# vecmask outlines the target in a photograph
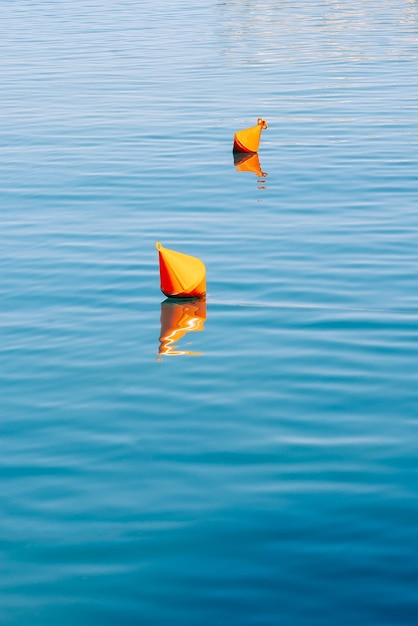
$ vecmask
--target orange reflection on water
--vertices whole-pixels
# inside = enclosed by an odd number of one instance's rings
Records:
[[[204,353],[185,350],[179,350],[176,345],[187,333],[192,332],[203,331],[206,318],[206,298],[199,298],[183,300],[175,300],[169,298],[161,303],[161,322],[160,343],[158,355],[174,356],[181,355],[200,355]]]
[[[259,177],[258,183],[265,183],[265,178],[269,175],[262,171],[260,166],[259,155],[256,153],[252,154],[240,153],[233,153],[234,160],[234,164],[238,172],[250,172],[254,174]]]

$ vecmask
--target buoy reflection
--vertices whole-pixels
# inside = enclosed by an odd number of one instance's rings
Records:
[[[262,171],[261,168],[258,154],[233,153],[234,161],[235,166],[237,171],[242,172],[251,172],[255,174],[260,177],[266,177],[269,175]]]
[[[183,355],[201,355],[204,353],[178,349],[177,343],[188,333],[191,332],[203,331],[206,318],[206,298],[201,298],[178,300],[174,300],[169,298],[161,303],[161,322],[160,343],[158,355],[174,356]]]
[[[266,179],[268,175],[265,171],[264,173],[261,168],[258,154],[233,153],[234,163],[237,172],[247,172],[254,173],[258,177],[258,181],[259,185],[264,185]],[[260,186],[258,187],[262,189],[266,187]]]

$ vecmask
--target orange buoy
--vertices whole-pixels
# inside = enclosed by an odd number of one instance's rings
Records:
[[[262,130],[268,128],[267,122],[262,118],[258,118],[257,125],[243,130],[237,131],[234,136],[233,152],[255,153],[258,153],[260,139]]]
[[[161,243],[157,241],[156,246],[159,253],[160,281],[161,290],[167,297],[182,298],[191,298],[204,296],[206,292],[206,268],[202,261],[198,258],[163,247]]]
[[[268,174],[262,171],[261,168],[258,154],[238,153],[234,153],[234,164],[238,172],[251,172],[255,174],[260,177],[267,177]]]
[[[161,303],[161,325],[159,355],[199,355],[201,353],[178,349],[177,343],[189,332],[203,331],[206,318],[206,302],[205,298],[197,298],[181,301],[167,300]]]

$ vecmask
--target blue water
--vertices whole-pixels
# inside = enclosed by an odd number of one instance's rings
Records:
[[[164,0],[162,6],[148,0],[1,1],[0,6],[0,404],[1,408],[0,623],[9,626],[101,625],[358,626],[416,625],[418,619],[418,3],[411,0],[350,1]],[[167,303],[160,290],[156,242],[202,259],[207,266],[207,303]],[[234,131],[254,124],[260,115],[268,121],[259,150],[260,172],[237,171],[231,151]]]

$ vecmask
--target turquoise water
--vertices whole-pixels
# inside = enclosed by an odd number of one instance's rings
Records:
[[[9,626],[176,624],[375,626],[416,624],[418,619],[418,184],[418,3],[411,0],[351,1],[165,1],[161,8],[148,0],[33,2],[0,2],[0,217],[0,402],[1,410],[0,623]],[[207,266],[207,303],[169,303],[160,291],[156,242],[201,258]],[[260,115],[270,123],[260,142],[260,173],[237,171],[231,151],[234,131],[254,124]]]

